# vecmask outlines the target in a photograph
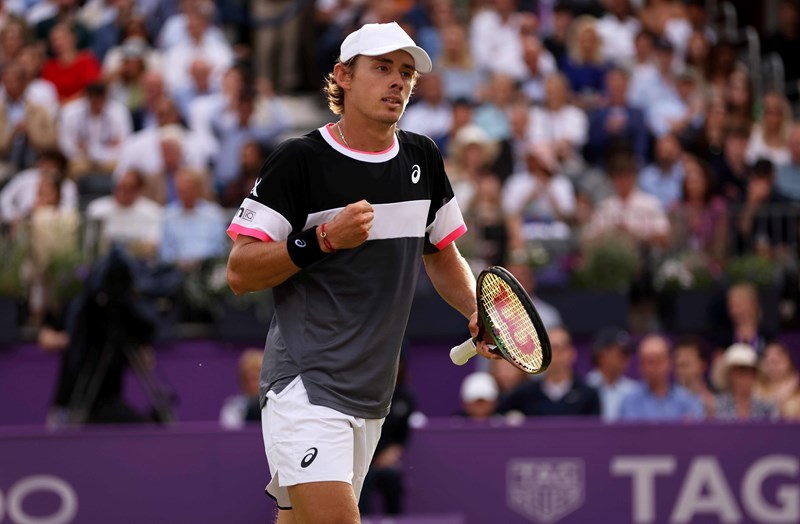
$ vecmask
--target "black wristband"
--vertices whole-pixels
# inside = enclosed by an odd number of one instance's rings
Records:
[[[294,264],[300,268],[304,268],[326,257],[328,254],[322,251],[319,245],[316,235],[316,226],[291,236],[287,240],[287,249],[289,256]]]

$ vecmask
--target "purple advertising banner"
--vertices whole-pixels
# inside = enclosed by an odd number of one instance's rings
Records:
[[[452,419],[433,419],[415,431],[403,461],[407,488],[406,505],[410,515],[402,519],[372,518],[371,523],[419,524],[610,523],[800,523],[800,424],[722,424],[610,425],[586,421],[530,420],[518,426],[467,423]],[[275,507],[263,493],[268,476],[259,427],[229,433],[208,425],[184,425],[167,428],[113,428],[50,433],[41,429],[4,428],[0,434],[0,524],[269,523]]]

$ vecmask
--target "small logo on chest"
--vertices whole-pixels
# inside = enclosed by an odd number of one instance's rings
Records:
[[[416,164],[412,166],[411,176],[411,180],[413,184],[417,184],[419,182],[421,175],[421,171],[420,166]]]

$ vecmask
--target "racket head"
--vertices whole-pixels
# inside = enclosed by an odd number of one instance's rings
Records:
[[[504,268],[496,265],[482,271],[477,280],[478,314],[483,329],[493,340],[500,355],[514,365],[529,374],[539,374],[545,371],[550,363],[552,354],[550,341],[543,323],[528,294],[514,276]]]

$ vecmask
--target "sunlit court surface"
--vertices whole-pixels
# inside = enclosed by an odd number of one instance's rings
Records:
[[[798,524],[800,516],[800,2],[729,0],[0,0],[0,524],[547,524]]]

